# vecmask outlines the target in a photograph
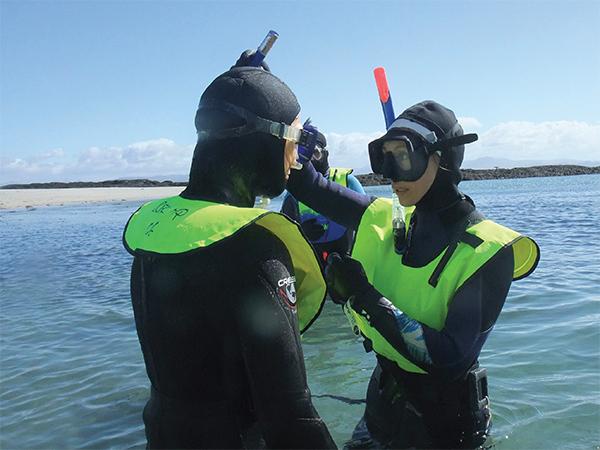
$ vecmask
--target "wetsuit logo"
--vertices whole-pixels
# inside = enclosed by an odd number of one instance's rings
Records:
[[[296,280],[294,276],[290,276],[279,280],[278,283],[278,290],[279,296],[287,302],[291,306],[295,307],[296,303],[296,295],[295,284],[294,284]]]

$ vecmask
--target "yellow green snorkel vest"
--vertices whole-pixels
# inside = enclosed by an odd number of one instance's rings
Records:
[[[253,224],[266,228],[278,237],[286,246],[290,254],[295,273],[298,317],[300,331],[304,332],[319,315],[325,298],[326,287],[320,267],[313,249],[300,232],[297,224],[281,214],[257,208],[244,208],[198,200],[191,200],[178,196],[148,202],[132,215],[125,229],[123,238],[125,246],[130,253],[135,254],[153,253],[162,255],[179,254],[201,250],[211,245],[231,237],[247,226]]]
[[[367,209],[361,219],[351,256],[362,263],[370,283],[384,296],[403,312],[412,318],[438,331],[444,327],[449,304],[457,290],[504,247],[512,246],[514,257],[514,269],[513,280],[524,278],[534,271],[539,259],[539,249],[535,241],[512,230],[486,219],[468,227],[463,239],[450,246],[426,266],[417,268],[407,266],[402,263],[402,256],[395,253],[392,229],[392,201],[388,199],[377,199]],[[401,369],[420,374],[425,372],[398,353],[375,328],[371,327],[364,317],[348,307],[347,311],[364,336],[371,340],[375,352],[395,362]],[[410,223],[412,208],[407,212],[406,223]]]

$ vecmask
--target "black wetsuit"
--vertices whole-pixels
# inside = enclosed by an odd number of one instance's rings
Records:
[[[295,307],[278,288],[278,281],[293,276],[293,268],[286,246],[269,231],[257,225],[250,225],[230,238],[190,254],[161,256],[136,256],[132,267],[131,290],[137,330],[153,391],[143,413],[149,448],[254,448],[265,445],[270,448],[335,448],[334,442],[312,404],[307,382]]]
[[[369,299],[358,299],[370,317],[370,323],[405,357],[427,370],[430,375],[418,375],[404,371],[391,361],[378,354],[378,364],[369,387],[365,420],[371,435],[383,446],[390,448],[406,448],[412,446],[420,448],[472,448],[481,444],[485,438],[488,417],[470,417],[478,412],[468,410],[468,394],[465,376],[476,363],[481,350],[502,308],[512,281],[513,263],[512,248],[506,247],[465,283],[450,302],[444,327],[438,331],[420,323],[429,358],[417,361],[407,350],[407,337],[403,333],[398,318],[402,313],[374,289],[368,293]],[[463,227],[465,218],[476,213],[472,201],[461,194],[451,181],[438,174],[433,186],[418,204],[412,219],[408,249],[403,258],[404,263],[413,267],[423,267],[438,255]],[[356,193],[322,177],[310,166],[291,176],[287,189],[299,200],[350,229],[357,230],[364,212],[375,198]]]

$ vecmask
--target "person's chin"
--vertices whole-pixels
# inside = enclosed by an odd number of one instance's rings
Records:
[[[414,200],[411,195],[407,195],[407,193],[399,195],[398,194],[398,199],[400,204],[404,207],[407,207],[414,206],[416,202]]]

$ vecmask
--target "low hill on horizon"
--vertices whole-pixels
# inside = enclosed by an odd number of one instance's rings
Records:
[[[463,181],[476,180],[508,179],[536,177],[570,176],[579,175],[600,174],[600,166],[591,167],[574,165],[549,165],[547,166],[519,167],[508,169],[504,168],[484,169],[461,169]],[[363,186],[391,184],[389,180],[372,173],[364,175],[356,175]]]
[[[600,166],[593,167],[574,165],[548,165],[546,166],[520,167],[508,169],[504,168],[484,169],[462,169],[463,180],[480,180],[538,177],[567,176],[594,174],[600,174]],[[52,189],[75,188],[106,187],[129,187],[133,188],[148,187],[186,186],[188,182],[167,180],[160,181],[151,179],[142,178],[138,179],[119,179],[94,182],[90,181],[33,183],[21,184],[9,184],[0,187],[0,189]],[[389,180],[374,173],[355,175],[364,186],[391,184]]]

